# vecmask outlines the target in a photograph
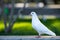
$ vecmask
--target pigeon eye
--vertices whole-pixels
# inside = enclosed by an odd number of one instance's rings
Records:
[[[34,14],[33,12],[32,14]]]

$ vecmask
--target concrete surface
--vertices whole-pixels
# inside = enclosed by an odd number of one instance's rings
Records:
[[[60,40],[60,36],[54,36],[56,37],[52,36],[41,36],[41,38],[35,38],[38,36],[0,36],[0,40]]]

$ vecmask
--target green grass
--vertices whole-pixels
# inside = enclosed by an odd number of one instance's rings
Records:
[[[12,29],[12,32],[8,34],[6,34],[7,35],[38,35],[38,33],[32,28],[31,19],[17,19],[17,20],[14,25]],[[41,18],[41,22],[45,25],[51,30],[57,34],[58,35],[60,35],[60,19],[48,19],[45,21],[44,22]],[[0,35],[5,35],[4,29],[4,26],[3,21],[0,21]]]
[[[27,35],[32,35],[37,33],[33,30],[33,29],[30,22],[22,22],[20,23],[15,23],[13,28],[13,32],[12,30],[13,34]]]

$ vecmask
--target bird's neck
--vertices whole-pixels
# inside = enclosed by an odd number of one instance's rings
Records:
[[[33,15],[32,18],[32,20],[39,20],[37,15]]]

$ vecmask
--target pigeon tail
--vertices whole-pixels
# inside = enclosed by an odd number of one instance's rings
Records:
[[[53,36],[57,36],[56,35],[54,32],[50,31],[49,35]]]
[[[55,32],[54,34],[53,32],[52,36],[56,36]]]

